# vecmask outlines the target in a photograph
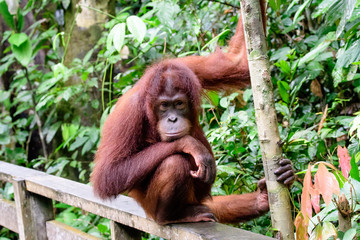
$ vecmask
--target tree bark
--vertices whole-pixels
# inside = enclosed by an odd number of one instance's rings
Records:
[[[256,119],[264,169],[267,185],[272,222],[272,226],[278,231],[277,235],[278,239],[294,240],[294,227],[291,212],[291,206],[287,187],[277,182],[274,172],[278,167],[278,163],[282,156],[282,151],[280,145],[280,139],[273,95],[273,88],[269,71],[269,63],[267,55],[267,49],[262,21],[260,4],[259,0],[240,0],[243,21],[251,80],[252,89],[255,109]]]
[[[115,8],[114,4],[114,0],[72,0],[70,5],[65,14],[65,22],[66,42],[69,36],[70,38],[69,44],[65,53],[65,57],[64,61],[65,65],[69,66],[74,58],[82,59],[89,50],[93,48],[101,36],[101,35],[104,30],[104,24],[108,18],[107,13],[113,14]]]

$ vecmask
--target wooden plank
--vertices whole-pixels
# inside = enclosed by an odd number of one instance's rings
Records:
[[[111,235],[111,239],[114,240],[122,239],[125,240],[141,240],[141,231],[135,230],[137,229],[131,228],[129,227],[113,221],[110,221]]]
[[[202,223],[185,225],[181,224],[166,226],[160,226],[151,219],[147,218],[141,207],[131,198],[121,195],[113,200],[103,201],[93,195],[92,189],[90,186],[54,176],[48,175],[46,176],[39,176],[29,177],[26,182],[27,188],[30,191],[67,204],[84,209],[84,210],[109,219],[130,227],[167,239],[214,239],[214,235],[218,239],[241,239],[245,240],[262,239],[272,239],[262,235],[256,234],[243,230],[216,223]]]
[[[27,177],[41,175],[47,175],[46,173],[32,169],[18,166],[13,164],[8,163],[1,161],[0,162],[0,181],[2,181],[11,182],[14,177],[19,178],[26,179]]]
[[[54,220],[46,222],[46,227],[48,240],[97,240],[102,239],[80,231],[80,230],[62,223],[55,220]]]
[[[46,221],[53,219],[53,214],[52,201],[49,199],[26,191],[26,184],[24,179],[15,178],[12,180],[14,188],[14,193],[16,208],[16,213],[18,225],[18,231],[20,240],[29,240],[36,239],[38,240],[47,239],[46,232]]]
[[[47,239],[46,226],[46,222],[50,220],[54,219],[54,216],[52,200],[43,196],[38,195],[31,193],[29,194],[31,211],[33,230],[35,231],[36,237],[37,240]]]
[[[268,240],[273,239],[268,237],[218,223],[202,223],[180,224],[161,226],[156,223],[151,219],[147,218],[142,208],[131,198],[121,195],[119,195],[116,199],[104,201],[94,196],[91,186],[72,181],[67,179],[45,174],[36,174],[37,171],[33,170],[25,173],[26,186],[28,191],[80,208],[84,210],[109,219],[127,226],[167,239],[190,239],[194,240],[219,239],[230,240],[234,239],[249,240],[257,239],[262,240]],[[4,172],[4,166],[11,165],[0,161],[0,176],[19,176],[24,168],[17,166],[9,168]]]
[[[11,230],[12,231],[17,233],[19,232],[18,227],[15,202],[3,199],[0,199],[0,225]]]
[[[19,238],[22,240],[28,240],[35,239],[35,234],[32,228],[31,210],[30,205],[30,201],[29,197],[26,192],[25,180],[23,179],[15,178],[14,180],[13,178],[14,195],[16,207],[16,215],[17,217]]]

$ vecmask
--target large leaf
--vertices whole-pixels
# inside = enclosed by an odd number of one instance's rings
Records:
[[[14,54],[16,59],[25,67],[30,63],[32,55],[32,50],[30,40],[28,36],[24,33],[15,33],[8,40],[11,45],[11,48]]]
[[[10,13],[8,9],[8,7],[5,1],[2,1],[0,0],[0,14],[3,16],[4,20],[9,27],[13,29],[15,29],[15,25],[13,17]]]
[[[125,23],[120,23],[116,25],[112,28],[112,29],[109,35],[110,36],[111,34],[112,38],[112,41],[114,46],[116,50],[120,53],[121,50],[123,46],[125,37]]]
[[[174,1],[164,0],[162,1],[154,1],[154,6],[157,11],[156,15],[162,24],[169,26],[172,28],[174,27],[175,20],[177,16],[177,15],[181,10],[179,6]]]
[[[334,194],[338,195],[340,191],[339,184],[333,174],[329,172],[323,163],[320,163],[317,172],[314,177],[315,179],[315,186],[314,186],[321,194],[327,206],[331,201],[333,194]]]
[[[327,34],[326,38],[322,39],[318,45],[309,52],[303,57],[301,59],[298,65],[299,66],[303,65],[303,64],[313,60],[318,56],[321,54],[325,53],[324,52],[327,48],[332,42],[332,41],[336,40],[335,32],[331,32]]]
[[[343,31],[347,22],[351,17],[355,8],[357,1],[358,0],[345,0],[345,13],[342,15],[341,20],[338,27],[336,32],[336,36],[339,37]]]
[[[310,0],[306,0],[298,9],[293,19],[293,21],[292,25],[291,25],[284,30],[284,33],[286,33],[294,29],[295,26],[303,17],[302,13],[310,2],[312,1]]]
[[[127,25],[130,32],[132,33],[139,43],[143,43],[142,42],[146,33],[146,26],[145,24],[139,17],[135,16],[131,16],[127,18]]]
[[[312,207],[310,197],[310,193],[313,187],[312,181],[311,178],[311,167],[309,163],[308,169],[306,172],[304,179],[303,186],[303,190],[301,196],[301,212],[304,217],[311,218],[312,216]]]

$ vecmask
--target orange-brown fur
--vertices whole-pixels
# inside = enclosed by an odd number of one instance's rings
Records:
[[[210,145],[206,139],[198,121],[198,112],[200,105],[202,89],[218,90],[236,87],[240,88],[249,85],[249,74],[244,36],[240,18],[236,33],[229,43],[229,48],[227,54],[219,50],[207,57],[193,56],[175,59],[165,60],[150,67],[135,86],[119,99],[113,111],[104,124],[101,141],[95,157],[95,166],[91,179],[96,194],[102,198],[109,198],[126,191],[141,204],[147,214],[161,224],[180,222],[212,221],[216,218],[222,222],[233,222],[247,220],[263,213],[254,205],[258,199],[259,192],[247,194],[218,197],[210,197],[211,183],[205,183],[191,176],[189,170],[197,170],[191,153],[198,154],[204,146],[212,154]],[[171,142],[162,142],[156,128],[157,119],[154,113],[154,101],[164,89],[164,79],[171,79],[174,89],[186,93],[190,103],[191,111],[191,137],[184,137]]]

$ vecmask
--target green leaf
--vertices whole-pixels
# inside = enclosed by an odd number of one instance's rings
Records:
[[[49,143],[51,142],[55,135],[61,125],[61,122],[56,122],[56,123],[51,125],[46,135],[46,142]]]
[[[226,30],[225,30],[216,36],[207,43],[201,48],[201,52],[202,51],[208,47],[210,47],[208,46],[218,41],[219,38],[223,35],[229,32],[230,30],[228,29]]]
[[[121,50],[123,46],[125,37],[125,23],[119,23],[112,28],[111,32],[114,32],[112,33],[113,39],[112,38],[113,44],[116,50],[120,53]],[[146,32],[146,28],[145,26],[145,30]],[[141,40],[142,42],[142,39]]]
[[[169,26],[172,28],[174,27],[175,20],[177,16],[177,15],[181,10],[178,4],[177,5],[174,1],[164,0],[162,1],[154,1],[154,7],[157,11],[156,15],[162,24]]]
[[[219,104],[219,96],[217,92],[213,91],[209,91],[208,93],[207,91],[207,95],[212,103],[216,106],[220,105]]]
[[[345,1],[345,11],[341,18],[341,20],[338,27],[336,32],[336,36],[339,37],[343,31],[347,22],[351,17],[354,10],[356,6],[357,1],[355,0],[349,0]]]
[[[10,95],[10,91],[6,91],[0,90],[0,102],[3,102],[9,99]]]
[[[14,45],[18,47],[26,41],[28,40],[28,36],[24,33],[16,33],[12,35],[8,40],[11,45]]]
[[[243,99],[245,102],[249,102],[252,96],[252,90],[250,89],[246,89],[243,94]]]
[[[142,42],[146,33],[146,26],[145,24],[139,17],[135,16],[131,16],[127,18],[127,25],[130,32],[132,33],[139,43],[143,43]]]
[[[80,147],[80,146],[84,145],[84,143],[90,138],[86,137],[78,137],[80,136],[76,137],[76,138],[75,142],[70,145],[69,150],[69,151],[73,151]]]
[[[278,61],[280,62],[275,63],[275,66],[279,67],[284,74],[286,74],[286,76],[290,76],[291,75],[291,71],[290,64],[287,62],[283,60]]]
[[[330,40],[326,40],[324,38],[322,42],[321,40],[319,45],[318,45],[309,52],[303,57],[301,59],[298,66],[302,66],[303,64],[313,60],[314,59],[325,51],[327,47],[331,44],[332,41]],[[331,33],[334,34],[334,32]]]
[[[77,132],[79,128],[79,125],[71,124],[64,124],[60,127],[62,128],[62,133],[63,139],[65,142],[75,135]]]
[[[283,60],[285,60],[289,57],[287,56],[291,51],[292,50],[288,47],[285,47],[281,48],[275,51],[271,56],[270,61]]]
[[[10,13],[8,9],[8,7],[5,1],[0,1],[0,14],[3,16],[4,20],[9,27],[13,29],[15,29],[15,25],[13,17]]]
[[[350,175],[352,178],[358,181],[360,181],[359,170],[355,160],[355,158],[353,155],[350,161],[351,166]]]
[[[299,21],[303,11],[304,11],[307,6],[312,0],[306,0],[299,8],[296,13],[293,20],[293,25],[294,25]]]
[[[229,105],[230,104],[228,98],[226,97],[222,97],[224,98],[221,98],[220,102],[220,106],[224,108],[227,108]]]
[[[344,235],[342,239],[345,240],[352,240],[356,234],[357,232],[355,228],[350,228],[352,229],[347,230]]]
[[[63,216],[64,216],[64,223],[71,226],[71,225],[77,217],[74,213],[69,212],[65,212]]]
[[[339,0],[327,0],[325,1],[321,1],[320,5],[317,7],[316,12],[312,13],[312,16],[311,16],[313,19],[328,12],[329,8]]]
[[[345,67],[346,68],[352,63],[360,60],[360,39],[356,40],[358,41],[351,42],[353,43],[351,45],[350,43],[345,51],[338,51],[337,56],[337,60],[335,68],[341,68]]]
[[[11,36],[8,41],[11,45],[11,48],[14,54],[16,59],[25,67],[30,63],[32,56],[32,50],[29,37],[24,33],[16,33]]]
[[[104,233],[108,230],[107,226],[106,226],[102,224],[98,224],[97,226],[98,230],[102,233]]]
[[[279,81],[281,80],[277,81],[277,83],[280,95],[284,102],[289,103],[289,95],[288,91],[290,90],[289,84],[287,82],[283,81]]]

